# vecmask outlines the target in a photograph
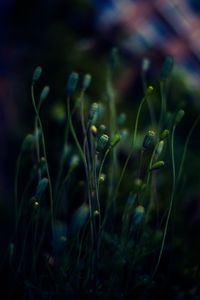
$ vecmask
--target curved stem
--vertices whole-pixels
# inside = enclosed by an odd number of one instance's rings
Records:
[[[163,251],[166,238],[169,221],[170,218],[173,205],[175,192],[176,182],[176,173],[175,166],[174,147],[174,137],[176,125],[173,125],[171,139],[171,150],[172,168],[172,190],[170,200],[169,211],[168,209],[167,219],[165,225],[162,242],[158,258],[155,268],[152,275],[152,279],[154,277],[156,273],[160,263],[161,258]]]
[[[36,116],[41,130],[42,142],[42,144],[44,155],[46,162],[47,177],[49,182],[49,186],[50,200],[51,220],[52,231],[53,231],[54,223],[54,219],[53,202],[53,195],[52,188],[51,179],[49,171],[48,161],[47,159],[46,148],[44,135],[43,126],[37,109],[34,96],[34,87],[35,86],[31,85],[31,93],[32,101]]]
[[[118,182],[114,195],[114,199],[115,198],[117,194],[121,183],[125,173],[125,171],[127,167],[129,161],[134,151],[133,147],[135,146],[136,137],[138,128],[139,119],[142,107],[144,103],[147,99],[147,95],[145,95],[140,103],[137,113],[136,118],[134,129],[134,131],[133,138],[131,144],[131,149],[127,158],[125,162],[124,166],[122,170],[121,175]]]

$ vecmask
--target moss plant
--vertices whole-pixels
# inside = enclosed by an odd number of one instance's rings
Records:
[[[12,270],[15,284],[19,276],[23,286],[29,290],[32,298],[39,294],[46,293],[49,299],[57,299],[64,297],[74,299],[80,294],[85,298],[94,299],[101,297],[108,299],[143,299],[150,288],[156,292],[153,282],[163,281],[158,269],[164,267],[163,251],[167,251],[166,242],[174,205],[179,187],[190,138],[199,121],[199,115],[188,133],[182,152],[179,167],[176,161],[176,127],[181,125],[184,112],[181,108],[175,115],[171,128],[165,127],[167,111],[165,86],[173,66],[173,60],[168,57],[164,63],[160,83],[161,103],[158,125],[156,121],[154,109],[149,101],[156,88],[146,85],[145,73],[150,66],[149,60],[143,62],[143,74],[144,96],[139,104],[131,133],[125,141],[123,136],[126,114],[118,112],[115,90],[113,86],[113,77],[118,61],[117,48],[110,57],[106,84],[107,96],[107,111],[102,115],[102,101],[95,101],[87,97],[92,80],[92,76],[86,73],[79,85],[80,77],[76,71],[69,75],[66,87],[66,115],[63,143],[56,176],[50,176],[51,164],[46,146],[48,135],[44,131],[40,112],[46,101],[50,90],[47,85],[43,89],[37,102],[34,89],[42,73],[41,67],[37,67],[34,71],[31,88],[31,97],[35,115],[33,134],[28,134],[23,142],[17,162],[14,191],[15,207],[15,228],[5,256],[9,258],[9,266]],[[27,155],[32,166],[28,169],[29,178],[22,180],[24,169],[22,162]],[[148,104],[151,117],[151,122],[141,120],[143,106]],[[158,227],[158,219],[166,221]],[[126,183],[122,191],[122,181]],[[25,183],[22,189],[21,182]]]

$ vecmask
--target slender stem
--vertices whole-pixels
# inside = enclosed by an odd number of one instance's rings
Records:
[[[163,237],[159,254],[158,259],[156,265],[152,274],[152,278],[154,277],[158,269],[162,255],[166,238],[169,221],[170,218],[173,205],[175,192],[176,184],[176,174],[175,165],[174,146],[174,137],[176,125],[173,125],[171,139],[171,150],[172,168],[172,190],[170,200],[169,208],[166,221],[164,230]]]
[[[131,157],[132,156],[134,151],[133,147],[135,146],[136,137],[138,128],[139,119],[142,107],[144,103],[147,99],[147,95],[145,95],[140,103],[139,107],[137,112],[136,119],[135,123],[133,136],[131,144],[131,149],[126,160],[122,170],[121,175],[118,182],[117,186],[115,190],[114,197],[115,198],[117,194],[123,178],[129,161]]]
[[[147,102],[150,116],[153,128],[156,128],[156,122],[155,113],[152,105],[150,101],[149,100],[148,98],[147,101]],[[144,71],[142,71],[141,76],[142,80],[143,92],[145,93],[147,89],[146,76],[144,75],[146,75]]]
[[[116,132],[116,117],[115,92],[113,87],[112,72],[112,71],[109,67],[107,70],[107,76],[106,85],[108,101],[110,117],[110,126],[109,130],[110,136],[114,136]],[[113,196],[114,189],[115,183],[117,177],[118,171],[118,170],[117,149],[115,148],[112,153],[111,156],[110,160],[109,173],[108,175],[109,179],[108,198],[110,200],[115,203],[115,199]]]
[[[88,186],[88,196],[89,200],[90,216],[92,215],[92,201],[90,193],[90,178],[88,172],[88,167],[87,162],[85,158],[84,153],[81,147],[75,132],[71,117],[70,110],[70,98],[68,95],[67,100],[67,111],[69,126],[70,129],[73,137],[75,141],[77,147],[80,155],[83,162],[86,174],[86,178]],[[93,227],[92,223],[90,223],[91,227],[91,232],[92,246],[94,242],[93,236],[94,234]]]
[[[86,160],[84,156],[84,154],[79,142],[75,131],[74,128],[71,117],[70,110],[70,98],[68,95],[67,100],[67,110],[69,126],[73,137],[75,141],[77,147],[81,158],[84,164],[85,170],[87,170],[87,164]]]
[[[50,176],[48,163],[46,151],[46,147],[44,135],[43,126],[37,109],[35,101],[34,92],[34,87],[35,86],[31,85],[31,94],[33,106],[35,111],[36,115],[41,131],[42,140],[42,144],[44,155],[46,162],[47,177],[49,182],[49,186],[50,200],[51,220],[52,231],[53,231],[54,225],[54,219],[53,202],[53,194],[52,189],[51,178]]]

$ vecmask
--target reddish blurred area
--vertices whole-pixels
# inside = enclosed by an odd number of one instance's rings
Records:
[[[123,38],[120,42],[120,46],[134,55],[143,56],[152,56],[152,52],[156,50],[156,52],[165,55],[170,55],[174,57],[176,63],[181,69],[194,83],[199,84],[200,64],[200,13],[198,1],[176,0],[158,0],[150,1],[144,0],[136,1],[127,0],[123,1],[104,1],[105,5],[99,16],[97,24],[98,30],[103,34],[112,29],[110,28],[117,28]]]

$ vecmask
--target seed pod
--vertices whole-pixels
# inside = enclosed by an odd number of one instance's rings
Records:
[[[110,143],[110,148],[112,148],[116,146],[119,142],[121,138],[120,134],[116,133],[113,137]]]
[[[68,79],[67,86],[67,93],[69,96],[73,94],[75,91],[78,83],[79,75],[77,72],[72,72],[69,77]]]
[[[25,138],[22,145],[22,148],[21,148],[23,152],[28,151],[32,148],[33,144],[34,138],[32,134],[28,134]]]
[[[129,132],[128,129],[125,128],[120,131],[121,139],[122,141],[126,141],[127,140],[129,136]]]
[[[147,72],[149,68],[150,64],[150,60],[148,58],[144,58],[142,61],[142,70],[143,72]]]
[[[95,210],[93,213],[93,218],[95,218],[99,216],[100,214],[98,210]]]
[[[156,148],[155,153],[157,156],[160,156],[163,150],[164,145],[164,141],[162,140],[157,144]]]
[[[117,119],[117,123],[119,126],[123,126],[126,120],[126,114],[125,113],[121,113],[118,117]]]
[[[77,167],[80,161],[79,156],[75,154],[74,154],[71,159],[70,166],[70,167],[75,168]]]
[[[99,109],[99,104],[95,102],[93,103],[92,104],[89,111],[89,120],[93,123],[95,123],[96,120],[98,115]]]
[[[108,135],[104,134],[100,136],[97,142],[97,152],[100,152],[104,150],[108,144],[109,140],[109,139]]]
[[[46,178],[44,178],[40,180],[37,186],[35,196],[37,199],[40,199],[42,195],[46,189],[48,185],[48,179]]]
[[[173,69],[174,62],[172,57],[171,56],[167,56],[164,61],[163,66],[162,64],[161,75],[161,80],[166,80],[170,75]]]
[[[175,119],[175,124],[179,123],[182,119],[185,113],[184,110],[180,109],[176,114]]]
[[[42,68],[39,66],[37,66],[34,71],[33,73],[32,80],[32,84],[35,84],[39,79],[42,73]]]
[[[80,231],[87,221],[89,216],[89,207],[88,205],[84,203],[76,210],[72,217],[70,225],[70,230],[72,234],[76,234]]]
[[[99,183],[103,183],[105,181],[106,177],[107,176],[103,173],[101,173],[99,177]]]
[[[50,91],[50,87],[49,86],[45,86],[42,90],[40,96],[40,102],[42,103],[47,97]]]
[[[90,74],[85,74],[84,79],[83,77],[82,90],[85,91],[86,91],[90,85],[91,81],[92,78]]]
[[[90,128],[91,133],[92,133],[95,137],[97,133],[97,129],[95,125],[92,125]]]
[[[146,149],[150,148],[154,143],[155,141],[155,132],[151,130],[149,131],[147,131],[149,132],[145,135],[143,143],[143,148]]]
[[[143,206],[139,205],[135,208],[135,209],[132,220],[132,222],[134,225],[138,225],[140,222],[141,224],[141,222],[144,217],[145,210]]]
[[[147,90],[146,91],[146,96],[147,96],[151,95],[154,90],[154,87],[152,86],[148,86]]]
[[[140,178],[138,178],[134,180],[134,187],[136,191],[139,191],[141,188],[143,182],[142,181]]]
[[[169,135],[169,130],[166,129],[164,130],[160,133],[160,140],[162,140],[166,139]]]
[[[103,124],[102,124],[99,126],[99,130],[98,131],[100,135],[104,134],[106,130],[106,126]]]
[[[35,201],[34,204],[34,208],[36,208],[36,209],[40,206],[38,201]]]
[[[152,165],[149,170],[150,171],[156,170],[161,168],[165,165],[164,161],[158,161]]]

